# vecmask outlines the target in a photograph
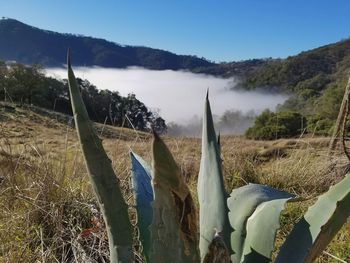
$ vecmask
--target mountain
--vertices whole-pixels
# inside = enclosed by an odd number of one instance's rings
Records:
[[[16,20],[4,18],[0,20],[0,60],[11,61],[15,61],[26,64],[40,64],[44,66],[52,67],[61,66],[66,63],[66,59],[65,54],[70,47],[76,65],[85,66],[94,66],[124,68],[130,66],[138,66],[153,69],[186,69],[190,70],[194,68],[214,66],[215,64],[203,58],[199,58],[195,56],[179,55],[163,50],[136,46],[125,46],[102,39],[77,35],[67,34],[62,34],[33,27]]]
[[[9,61],[14,61],[25,64],[38,64],[48,67],[60,67],[66,63],[66,59],[65,55],[68,48],[71,48],[74,64],[78,66],[96,66],[118,68],[125,68],[129,66],[138,66],[153,69],[163,70],[167,69],[178,70],[182,69],[189,70],[196,73],[202,73],[224,77],[241,76],[254,71],[267,63],[267,59],[256,59],[234,62],[217,64],[209,61],[204,58],[199,58],[195,56],[183,55],[179,55],[163,50],[138,46],[128,46],[122,45],[102,39],[78,35],[68,34],[64,34],[37,28],[23,23],[14,19],[4,18],[0,20],[0,60]]]
[[[312,86],[316,89],[322,89],[327,83],[331,81],[334,75],[350,67],[350,40],[348,39],[336,43],[323,46],[318,48],[303,52],[297,55],[289,57],[285,59],[278,59],[270,60],[262,67],[257,70],[246,75],[243,86],[248,89],[253,89],[257,87],[268,87],[277,86],[284,90],[288,90],[292,91],[300,88],[306,84],[312,80],[318,79],[322,83],[318,83],[318,85],[305,85],[308,86]]]

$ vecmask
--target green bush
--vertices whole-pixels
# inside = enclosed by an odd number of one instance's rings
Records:
[[[322,118],[321,116],[317,115],[312,115],[307,118],[307,133],[318,135],[325,135],[323,136],[331,135],[332,131],[332,126],[333,128],[334,121],[331,120],[327,118]]]
[[[275,113],[268,110],[264,110],[256,119],[253,127],[249,128],[246,133],[246,137],[251,139],[268,140],[283,138],[293,137],[301,134],[306,126],[306,118],[299,113],[291,111],[279,112]]]

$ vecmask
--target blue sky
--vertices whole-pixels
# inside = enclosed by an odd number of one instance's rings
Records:
[[[55,31],[79,34],[103,38],[123,44],[134,45],[140,45],[164,49],[180,54],[190,54],[195,55],[219,62],[253,58],[274,57],[285,57],[326,44],[350,37],[350,1],[344,0],[227,0],[126,0],[69,0],[0,0],[0,16],[14,18],[34,26]]]

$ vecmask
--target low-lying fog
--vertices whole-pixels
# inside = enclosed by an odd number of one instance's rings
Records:
[[[139,68],[118,69],[114,69],[94,67],[74,67],[76,77],[87,79],[100,89],[118,90],[121,95],[125,96],[129,93],[134,93],[138,99],[151,109],[159,109],[160,114],[167,122],[172,130],[173,134],[187,133],[187,135],[197,135],[197,130],[185,131],[187,126],[189,127],[200,121],[202,113],[205,95],[208,88],[213,114],[217,116],[217,121],[220,122],[220,117],[226,112],[227,117],[233,114],[237,117],[237,114],[243,118],[248,117],[248,122],[238,125],[243,127],[233,127],[221,125],[220,129],[225,133],[242,133],[245,129],[251,125],[253,120],[252,115],[259,113],[266,108],[274,110],[277,105],[282,103],[287,99],[287,95],[266,94],[259,92],[252,92],[234,91],[230,90],[235,84],[235,78],[226,79],[202,74],[197,74],[181,71],[166,70],[162,71]],[[46,69],[47,74],[59,78],[67,78],[66,70],[61,68],[53,69]],[[173,129],[177,129],[176,133]]]

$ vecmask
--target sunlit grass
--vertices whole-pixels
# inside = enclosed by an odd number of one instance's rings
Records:
[[[1,124],[0,129],[0,211],[0,262],[70,262],[74,259],[78,262],[108,262],[108,246],[102,217],[99,211],[91,188],[74,129],[65,123],[18,108],[15,112],[0,111]],[[327,138],[282,140],[269,142],[252,141],[237,137],[222,137],[222,159],[227,190],[252,182],[266,184],[295,193],[304,198],[305,201],[289,204],[282,216],[282,226],[278,233],[276,243],[279,247],[292,226],[315,200],[317,196],[327,190],[330,185],[339,179],[326,156]],[[129,130],[104,126],[103,131],[103,142],[121,184],[134,223],[133,199],[130,189],[130,165],[128,153],[131,148],[150,163],[150,135]],[[196,185],[200,159],[200,140],[194,139],[165,137],[165,141],[169,146],[192,192],[195,202],[197,202]],[[348,261],[350,257],[350,227],[349,221],[337,235],[325,252]],[[318,262],[336,262],[329,255],[323,254]],[[139,248],[135,242],[135,256],[140,261]],[[100,134],[103,127],[99,124],[98,129]]]

